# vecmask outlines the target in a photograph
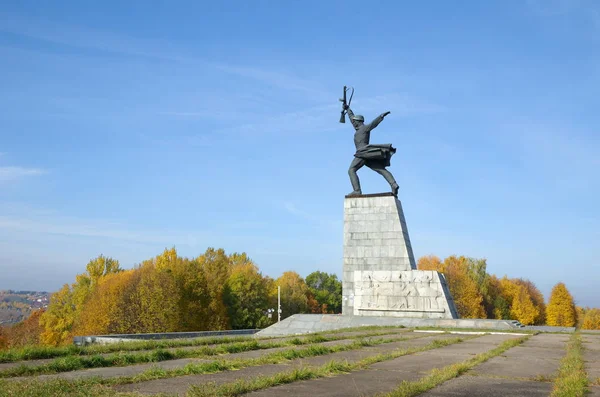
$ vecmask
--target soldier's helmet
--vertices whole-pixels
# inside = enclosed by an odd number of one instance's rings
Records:
[[[361,115],[356,115],[351,118],[356,121],[360,121],[364,122],[364,117]]]

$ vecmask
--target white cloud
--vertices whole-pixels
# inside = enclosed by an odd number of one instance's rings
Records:
[[[46,171],[41,169],[35,168],[28,168],[16,166],[5,166],[0,168],[0,182],[4,182],[16,180],[26,177],[31,176],[36,176],[41,175],[47,173]]]

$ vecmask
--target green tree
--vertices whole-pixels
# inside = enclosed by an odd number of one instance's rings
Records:
[[[322,313],[341,313],[342,307],[342,284],[335,274],[330,274],[319,271],[315,271],[307,276],[306,283],[308,286]]]
[[[487,271],[487,259],[467,258],[467,273],[477,287],[482,298],[482,303],[486,318],[494,318],[494,303],[496,299],[495,292],[491,283],[491,278]]]
[[[269,303],[269,290],[267,289],[270,283],[260,274],[257,267],[248,260],[241,261],[233,260],[236,264],[232,267],[231,272],[226,284],[223,298],[228,311],[232,329],[239,329],[262,328],[269,324],[270,320],[266,317],[266,311],[270,308]]]
[[[504,319],[506,320],[511,319],[510,308],[510,302],[512,302],[512,298],[508,297],[505,293],[503,293],[501,282],[495,275],[491,275],[489,281],[489,291],[490,299],[492,302],[492,313],[488,313],[488,318],[497,319]]]
[[[551,326],[559,326],[570,327],[575,326],[577,322],[577,318],[575,304],[572,296],[564,283],[560,282],[553,287],[546,310],[546,314],[547,324]]]

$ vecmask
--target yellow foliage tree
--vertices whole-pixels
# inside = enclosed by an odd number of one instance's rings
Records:
[[[198,262],[206,280],[206,292],[208,300],[205,314],[207,323],[207,329],[213,330],[228,329],[230,322],[228,317],[228,313],[223,300],[224,290],[231,271],[231,264],[230,259],[225,253],[223,249],[208,248],[204,254],[197,258]]]
[[[516,293],[512,301],[511,310],[510,310],[512,318],[517,320],[524,325],[532,325],[539,316],[539,310],[535,306],[532,301],[528,291],[523,285],[517,285]]]
[[[429,255],[418,258],[417,267],[420,270],[426,270],[441,271],[442,267],[442,263],[439,257],[432,255]]]
[[[157,264],[148,263],[136,270],[139,274],[139,280],[136,286],[132,291],[133,295],[130,304],[130,311],[135,312],[136,321],[131,327],[129,332],[143,332],[148,333],[171,332],[178,331],[178,324],[180,316],[178,310],[178,293],[172,273],[168,267],[159,267]]]
[[[297,313],[308,313],[312,311],[311,304],[312,295],[308,286],[302,277],[298,273],[291,271],[286,272],[276,280],[275,284],[281,288],[281,310],[282,308],[281,318],[283,319]],[[275,287],[273,292],[276,296],[277,291]]]
[[[128,333],[137,320],[134,316],[129,315],[131,307],[128,305],[132,302],[131,295],[135,287],[137,277],[136,270],[125,271],[108,275],[99,280],[88,301],[84,308],[77,324],[74,328],[74,333],[81,335],[107,334],[114,333]]]
[[[600,330],[600,309],[593,308],[585,310],[585,315],[584,313],[582,328],[589,330]]]
[[[571,327],[576,325],[577,321],[576,310],[573,298],[564,283],[560,282],[553,287],[546,310],[546,314],[547,324],[551,326],[560,326]]]
[[[487,318],[483,306],[483,298],[476,283],[469,275],[469,263],[467,258],[463,256],[459,257],[455,256],[450,256],[445,259],[441,266],[441,271],[446,277],[449,289],[453,298],[458,312],[461,318]]]
[[[70,286],[66,284],[57,292],[51,296],[49,305],[46,311],[40,316],[40,324],[44,329],[40,336],[40,340],[42,344],[58,345],[71,343],[72,332],[83,312],[83,308],[99,282],[105,276],[123,271],[119,266],[119,262],[111,258],[101,255],[96,258],[89,261],[86,267],[86,273],[75,276],[77,281]]]
[[[535,285],[532,281],[523,278],[519,278],[514,281],[518,284],[522,286],[526,289],[530,299],[535,308],[538,312],[538,314],[535,318],[532,324],[539,325],[545,324],[546,320],[545,316],[546,308],[545,301],[543,295],[539,289]]]
[[[532,325],[539,316],[539,310],[533,302],[529,293],[529,289],[520,281],[516,279],[508,279],[505,275],[500,281],[501,290],[504,297],[509,304],[510,318],[518,321],[525,325]]]
[[[44,329],[40,336],[40,342],[44,344],[56,346],[72,342],[68,339],[75,320],[76,307],[73,303],[73,295],[69,285],[65,284],[60,290],[52,294],[50,300],[47,310],[42,315],[40,319],[40,324]]]

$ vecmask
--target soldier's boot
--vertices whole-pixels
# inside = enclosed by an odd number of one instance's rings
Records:
[[[349,175],[351,183],[353,188],[353,192],[350,193],[346,196],[355,196],[362,195],[359,179],[357,175],[355,170],[351,168],[349,171]]]
[[[384,169],[375,169],[375,171],[382,175],[390,185],[393,195],[397,197],[398,192],[399,190],[399,186],[395,180],[393,176],[388,170]]]

